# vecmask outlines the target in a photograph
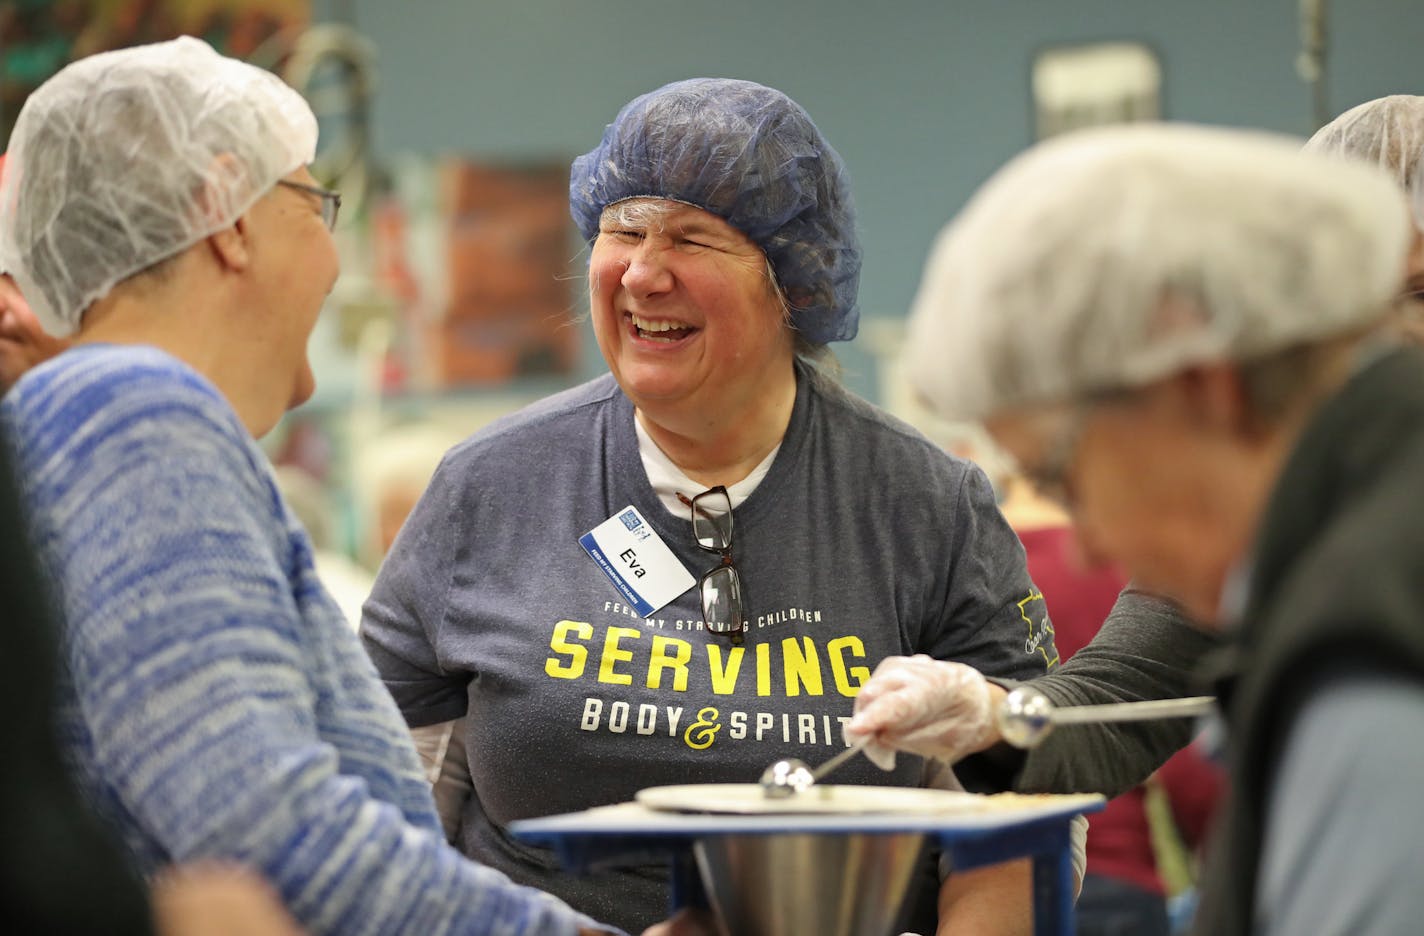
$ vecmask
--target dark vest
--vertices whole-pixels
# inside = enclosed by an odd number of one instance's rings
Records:
[[[1424,680],[1424,352],[1393,351],[1369,363],[1316,412],[1287,462],[1265,512],[1257,544],[1248,606],[1226,673],[1216,686],[1228,721],[1232,793],[1217,828],[1205,876],[1196,931],[1204,936],[1244,936],[1252,931],[1260,858],[1271,776],[1296,715],[1323,674],[1356,665]]]

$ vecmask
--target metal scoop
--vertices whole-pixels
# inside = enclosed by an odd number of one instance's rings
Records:
[[[780,760],[767,767],[759,780],[766,798],[785,798],[805,791],[860,752],[869,739],[860,740],[814,769],[810,768],[805,762],[795,758]]]
[[[1170,718],[1200,717],[1214,711],[1215,697],[1205,696],[1056,708],[1042,693],[1023,687],[1009,692],[997,715],[997,725],[1004,740],[1019,748],[1036,748],[1056,725],[1136,721]]]

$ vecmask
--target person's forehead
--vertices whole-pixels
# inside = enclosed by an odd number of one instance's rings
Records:
[[[669,199],[647,197],[630,199],[607,206],[604,211],[605,215],[631,214],[635,217],[643,215],[663,227],[687,233],[697,232],[741,235],[741,232],[717,215],[694,205]]]
[[[311,185],[316,185],[317,181],[310,171],[308,166],[303,165],[298,167],[282,177],[286,180]]]
[[[1074,417],[1074,406],[1069,403],[1055,403],[1002,409],[986,417],[983,422],[987,431],[1000,445],[1017,449],[1034,447],[1043,440],[1053,437]]]

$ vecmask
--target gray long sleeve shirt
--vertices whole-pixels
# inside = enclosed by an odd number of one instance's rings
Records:
[[[1196,675],[1204,659],[1224,645],[1224,637],[1194,628],[1175,604],[1129,587],[1123,592],[1095,639],[1055,670],[1031,683],[1057,706],[1097,704],[1197,695],[1204,690]],[[1178,719],[1108,725],[1083,725],[1058,729],[1025,757],[1015,788],[1025,792],[1100,792],[1112,798],[1140,783],[1193,737],[1194,722]]]

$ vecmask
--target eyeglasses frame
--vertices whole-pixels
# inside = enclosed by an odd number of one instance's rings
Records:
[[[727,636],[733,646],[740,646],[745,642],[746,624],[742,599],[740,574],[732,557],[733,527],[733,514],[728,491],[724,485],[717,485],[689,499],[681,493],[677,494],[678,500],[690,508],[694,541],[701,550],[718,554],[721,558],[719,563],[700,577],[698,584],[704,624],[710,632]],[[711,496],[721,496],[728,507],[725,513],[726,525],[725,547],[707,546],[696,537],[698,502]],[[708,581],[724,571],[731,584],[728,601],[732,625],[726,631],[714,626],[708,604],[716,602],[715,598],[709,599]],[[710,519],[713,515],[704,509],[702,513]]]
[[[338,219],[342,202],[342,195],[337,191],[286,179],[280,179],[276,184],[316,196],[321,199],[321,217],[329,230],[334,230]]]

